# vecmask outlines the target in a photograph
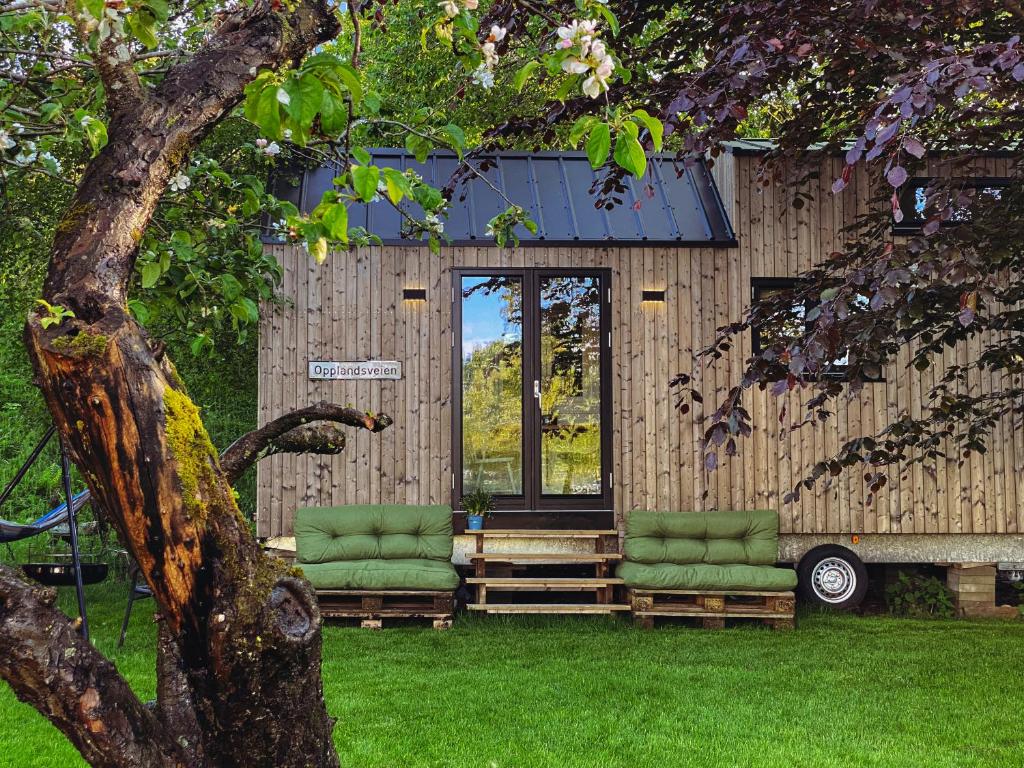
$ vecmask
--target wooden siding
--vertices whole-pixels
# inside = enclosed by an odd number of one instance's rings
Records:
[[[919,414],[935,374],[907,374],[908,351],[886,371],[885,381],[867,385],[858,397],[841,402],[825,428],[786,429],[801,410],[798,392],[781,399],[756,391],[747,400],[754,422],[753,436],[714,473],[702,472],[699,413],[679,416],[667,381],[678,371],[692,371],[692,352],[711,342],[718,327],[739,316],[749,301],[752,277],[793,277],[842,244],[840,229],[867,205],[868,188],[860,178],[841,196],[829,195],[830,182],[841,171],[841,159],[828,159],[819,179],[803,185],[814,197],[801,209],[791,207],[785,187],[760,187],[755,180],[757,158],[726,155],[714,172],[739,242],[739,248],[541,248],[451,247],[434,256],[424,247],[381,246],[334,254],[318,268],[301,247],[270,246],[284,268],[283,297],[288,304],[264,312],[259,353],[259,423],[291,409],[324,399],[394,416],[395,425],[378,435],[352,430],[346,451],[337,457],[277,455],[261,462],[258,472],[258,534],[289,535],[297,506],[354,503],[451,503],[451,270],[455,267],[606,267],[612,269],[614,506],[617,522],[632,508],[679,510],[746,508],[779,508],[783,533],[1015,533],[1024,530],[1024,434],[1006,422],[998,427],[992,450],[959,466],[955,459],[893,474],[889,487],[869,504],[860,469],[820,483],[787,506],[780,500],[820,457],[835,451],[846,438],[875,431],[906,410]],[[397,359],[404,365],[400,381],[309,381],[307,361],[318,360]],[[748,335],[721,361],[697,380],[707,410],[715,408],[751,351]],[[400,295],[404,287],[425,287],[427,302],[404,302]],[[664,304],[640,303],[644,288],[667,290]],[[946,362],[978,354],[976,343],[943,354]],[[990,385],[986,375],[973,374],[969,387],[978,391]],[[989,174],[1006,175],[1007,161],[992,160]]]

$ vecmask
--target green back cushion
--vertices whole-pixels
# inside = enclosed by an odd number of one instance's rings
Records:
[[[628,514],[624,550],[627,560],[639,563],[673,563],[682,565],[699,563],[725,564],[772,565],[778,560],[778,517],[775,511],[763,510],[671,513],[637,510]]]
[[[452,509],[443,505],[352,505],[340,507],[299,509],[296,515],[294,527],[298,563],[321,563],[337,561],[386,559],[425,559],[450,561],[453,550]]]

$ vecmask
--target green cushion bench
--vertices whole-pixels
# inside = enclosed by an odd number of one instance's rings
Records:
[[[322,614],[331,617],[360,617],[365,625],[378,627],[385,616],[418,616],[434,618],[436,627],[441,628],[451,620],[453,596],[460,579],[451,561],[453,548],[452,509],[442,505],[350,505],[340,507],[299,509],[295,517],[296,562],[317,591]]]
[[[710,512],[661,512],[637,510],[628,515],[623,560],[616,571],[630,592],[635,615],[642,626],[651,626],[654,615],[689,616],[704,619],[705,626],[720,626],[724,619],[740,615],[769,619],[776,627],[791,623],[795,601],[792,591],[798,580],[793,569],[774,567],[778,557],[778,515],[772,510],[754,510]]]

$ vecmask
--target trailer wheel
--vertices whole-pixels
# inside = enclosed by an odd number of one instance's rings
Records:
[[[847,548],[835,545],[822,545],[811,550],[803,556],[798,567],[798,588],[803,598],[813,605],[841,610],[849,610],[859,605],[867,591],[867,570],[860,558]]]

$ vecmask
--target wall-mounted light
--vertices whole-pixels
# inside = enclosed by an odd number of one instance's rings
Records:
[[[665,302],[665,297],[666,293],[664,289],[660,290],[646,289],[641,291],[641,302],[658,302],[660,303]]]
[[[426,301],[427,297],[427,293],[425,288],[403,288],[403,299],[406,301]]]

